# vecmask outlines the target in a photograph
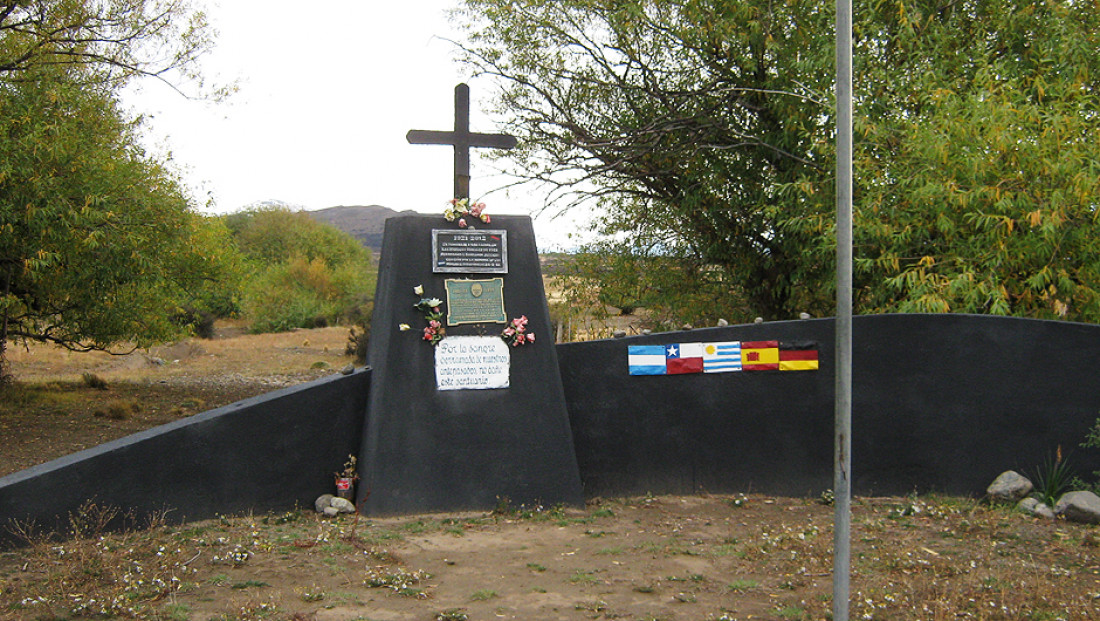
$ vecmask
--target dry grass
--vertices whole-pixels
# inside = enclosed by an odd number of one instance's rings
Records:
[[[76,519],[84,538],[37,542],[29,548],[0,555],[0,614],[13,618],[309,619],[493,619],[829,619],[831,606],[831,508],[801,499],[708,496],[635,498],[598,502],[581,511],[556,508],[518,509],[485,514],[434,515],[372,520],[350,517],[322,521],[310,511],[259,517],[245,516],[95,536],[106,510],[92,506]],[[882,620],[1085,620],[1100,616],[1100,560],[1096,527],[1036,520],[1005,508],[982,506],[968,500],[932,497],[859,499],[853,509],[852,619]]]
[[[348,327],[335,327],[270,334],[245,334],[241,322],[219,322],[217,339],[192,339],[121,355],[98,352],[76,353],[48,345],[34,344],[9,348],[9,356],[16,380],[23,383],[80,382],[85,374],[102,378],[108,385],[119,382],[142,382],[217,377],[243,379],[308,376],[312,365],[322,361],[327,368],[344,366],[350,359],[343,355],[348,332]],[[118,351],[128,351],[127,347],[120,347]]]
[[[0,400],[0,476],[164,423],[279,388],[332,374],[352,361],[343,352],[349,330],[339,327],[264,335],[246,335],[241,325],[230,322],[218,323],[218,338],[208,340],[192,339],[116,357],[102,352],[76,353],[50,346],[37,344],[9,349],[17,382],[4,387]]]

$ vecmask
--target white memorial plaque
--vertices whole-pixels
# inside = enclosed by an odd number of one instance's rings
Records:
[[[510,352],[508,345],[500,337],[464,336],[445,337],[435,346],[435,370],[438,390],[496,389],[509,387]]]

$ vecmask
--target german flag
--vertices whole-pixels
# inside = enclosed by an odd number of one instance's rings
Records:
[[[818,352],[816,342],[803,341],[783,342],[778,343],[779,370],[786,371],[811,371],[818,370],[819,366]]]
[[[742,371],[778,370],[780,361],[779,341],[744,341],[741,343]]]

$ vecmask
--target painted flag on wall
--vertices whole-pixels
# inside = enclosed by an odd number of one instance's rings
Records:
[[[703,372],[703,343],[681,343],[666,345],[665,349],[667,374],[676,374],[699,373]]]
[[[742,370],[741,342],[737,341],[725,342],[703,343],[703,373],[734,372]]]
[[[818,352],[815,342],[801,341],[797,342],[779,342],[779,369],[785,371],[802,371],[819,370]]]
[[[628,346],[628,362],[630,375],[665,375],[667,369],[665,351],[665,347],[660,345],[645,346]]]
[[[758,341],[752,342],[746,341],[741,343],[742,369],[746,371],[778,370],[780,361],[779,354],[779,341]]]

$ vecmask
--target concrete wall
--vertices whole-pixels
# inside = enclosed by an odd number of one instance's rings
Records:
[[[571,428],[585,496],[710,492],[759,492],[788,495],[815,495],[831,487],[834,383],[833,320],[824,319],[716,328],[566,345],[557,348]],[[1030,473],[1060,445],[1080,475],[1100,470],[1100,450],[1077,448],[1100,413],[1100,388],[1094,378],[1100,366],[1100,326],[967,315],[879,315],[854,318],[853,416],[853,488],[862,495],[934,491],[979,496],[996,475],[1009,468]],[[315,497],[332,487],[332,473],[359,448],[368,400],[370,370],[335,376],[232,404],[0,478],[0,521],[33,518],[44,528],[65,529],[61,520],[88,499],[129,509],[139,517],[169,507],[174,521],[247,511],[280,511],[310,505]],[[752,372],[649,377],[627,375],[627,345],[726,340],[813,340],[819,343],[820,371]]]
[[[559,346],[559,358],[586,497],[706,491],[815,495],[832,486],[834,406],[834,320],[822,319],[746,325]],[[1100,326],[984,316],[911,314],[854,317],[852,457],[854,493],[866,495],[933,491],[980,496],[995,476],[1006,469],[1032,472],[1061,445],[1081,476],[1100,469],[1100,450],[1078,448],[1100,413],[1100,387],[1095,379],[1100,363]],[[627,345],[734,340],[817,340],[820,350],[819,372],[755,372],[647,377],[627,374]]]
[[[296,505],[311,507],[317,495],[333,489],[333,472],[341,468],[348,455],[357,453],[365,418],[370,372],[360,371],[347,376],[337,375],[255,397],[157,427],[0,478],[0,530],[11,519],[33,519],[44,529],[65,531],[67,516],[87,500],[130,510],[138,520],[169,507],[172,521],[200,519],[252,510],[261,512],[292,510]]]

